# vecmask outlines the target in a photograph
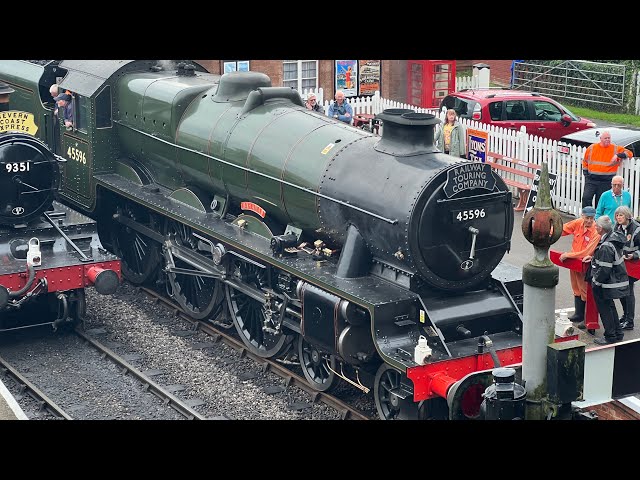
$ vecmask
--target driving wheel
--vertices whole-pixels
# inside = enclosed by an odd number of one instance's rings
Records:
[[[230,268],[231,277],[239,284],[239,288],[227,284],[225,286],[228,309],[234,324],[243,342],[250,352],[265,358],[277,357],[286,353],[291,345],[294,335],[285,334],[282,330],[276,330],[274,324],[268,316],[268,311],[263,307],[263,303],[242,291],[242,285],[246,285],[259,291],[266,285],[266,273],[264,269],[254,264],[235,259]]]
[[[335,357],[332,355],[325,355],[314,345],[304,340],[304,336],[298,335],[298,354],[300,363],[305,377],[309,383],[315,390],[323,392],[331,391],[338,383],[340,379],[334,372],[336,366]]]
[[[166,272],[170,284],[173,297],[190,317],[199,320],[207,318],[222,301],[222,289],[221,282],[214,278],[190,273],[198,271],[195,267],[174,255],[173,260],[176,268],[189,273],[178,273],[180,270]],[[194,236],[191,228],[178,222],[168,221],[165,230],[165,234],[170,236],[178,245],[196,251],[198,243]]]
[[[122,276],[136,286],[149,282],[156,275],[160,260],[160,246],[155,242],[132,228],[117,221],[113,221],[111,231],[111,243],[114,255],[120,256]],[[118,207],[117,213],[132,220],[146,225],[150,223],[149,215],[141,209],[125,203],[124,207]]]

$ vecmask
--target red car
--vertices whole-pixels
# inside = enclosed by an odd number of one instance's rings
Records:
[[[527,133],[531,135],[557,140],[566,135],[582,130],[595,127],[595,123],[587,119],[576,116],[564,106],[552,99],[534,92],[516,90],[488,88],[490,89],[466,89],[452,93],[444,98],[441,103],[441,107],[452,108],[457,112],[459,117],[465,118],[496,126],[519,131],[521,126],[525,126]]]

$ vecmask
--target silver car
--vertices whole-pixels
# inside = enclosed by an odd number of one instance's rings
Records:
[[[594,143],[599,142],[600,133],[605,130],[609,131],[611,135],[611,140],[612,144],[622,146],[632,151],[635,158],[640,157],[640,130],[634,130],[625,128],[611,127],[596,127],[565,135],[560,139],[558,147],[560,153],[569,153],[569,148],[565,144],[571,144],[586,147]]]

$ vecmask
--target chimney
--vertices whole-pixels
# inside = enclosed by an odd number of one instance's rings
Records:
[[[410,109],[386,109],[375,117],[383,121],[382,136],[379,142],[374,147],[376,151],[397,156],[411,156],[437,152],[434,143],[434,127],[441,121],[432,114],[417,113]]]

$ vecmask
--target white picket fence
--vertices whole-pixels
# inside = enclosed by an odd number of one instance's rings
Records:
[[[455,84],[455,91],[459,91],[465,89],[469,89],[480,88],[480,76],[457,76]]]
[[[459,120],[466,127],[489,133],[489,155],[493,153],[540,165],[545,159],[548,163],[549,171],[557,175],[556,187],[552,194],[555,208],[568,214],[578,216],[581,209],[581,199],[584,186],[584,178],[582,174],[582,163],[585,147],[571,146],[568,154],[559,153],[558,142],[536,136],[526,134],[524,127],[518,132],[508,129],[488,125],[466,119]],[[427,109],[382,98],[377,91],[373,96],[349,98],[348,101],[351,105],[355,114],[365,113],[377,114],[386,109],[393,108],[411,109],[418,112],[435,114],[444,122],[445,112],[437,109]],[[632,196],[632,208],[635,217],[640,215],[640,163],[634,159],[624,160],[618,172],[625,180],[625,188],[629,190]],[[322,103],[327,114],[330,102],[323,97],[322,88],[316,93],[319,100],[323,99]],[[512,173],[500,172],[503,177],[522,181],[522,177],[518,178]],[[514,195],[517,195],[517,190],[512,188]]]
[[[368,96],[348,98],[347,100],[351,105],[355,114],[367,113],[370,114],[376,114],[387,108],[409,108],[421,112],[434,113],[435,109],[427,109],[397,102],[392,102],[381,98],[379,91],[376,91],[373,96]],[[455,89],[457,91],[467,88],[479,88],[479,76],[456,76]],[[322,105],[326,114],[333,99],[325,99],[323,87],[316,89],[304,89],[300,92],[303,100],[306,100],[307,95],[312,92],[316,94],[318,104]]]

